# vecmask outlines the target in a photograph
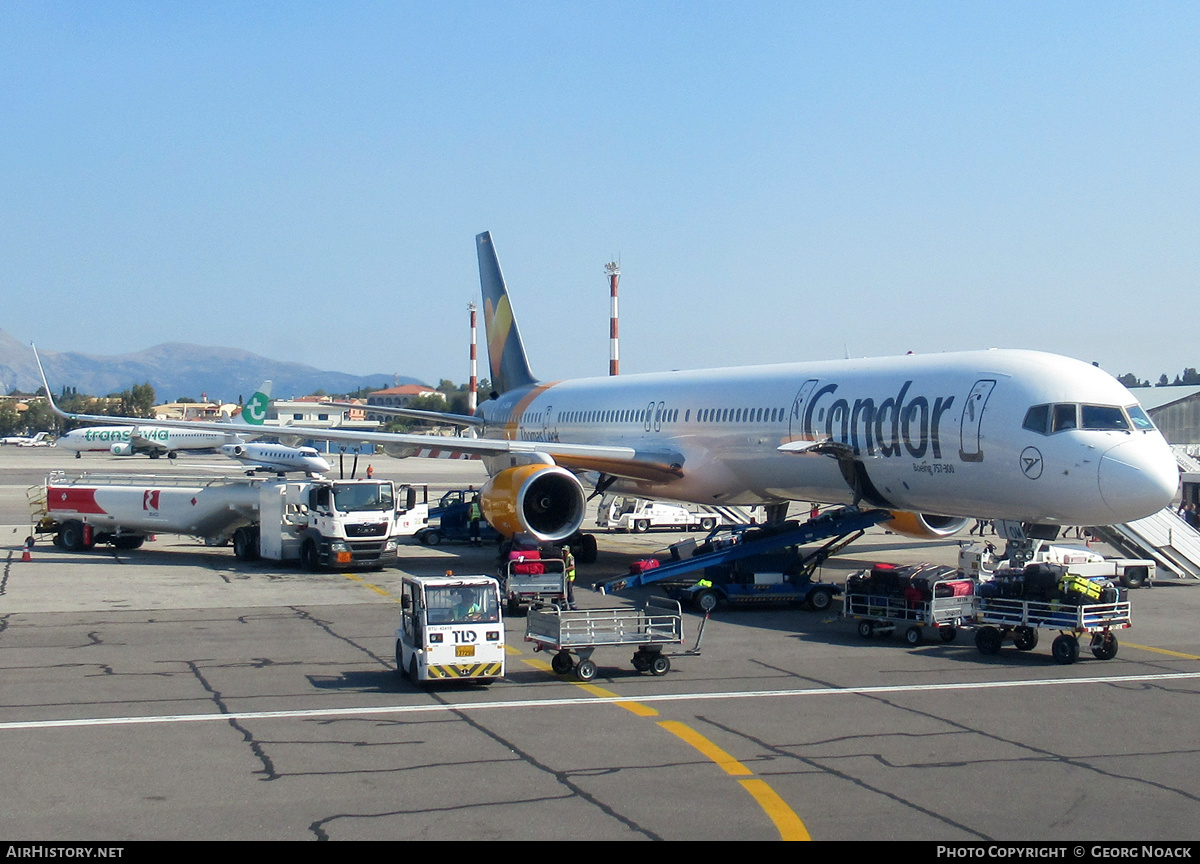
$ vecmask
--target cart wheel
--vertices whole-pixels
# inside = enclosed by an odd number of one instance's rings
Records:
[[[1052,644],[1052,653],[1055,661],[1063,665],[1073,664],[1078,659],[1079,651],[1078,639],[1072,635],[1064,634],[1057,637]]]
[[[807,600],[814,611],[821,612],[827,611],[832,604],[833,596],[829,590],[824,588],[817,588],[808,593]]]
[[[521,608],[521,604],[519,600],[515,598],[509,598],[507,603],[508,613],[509,617],[517,617]]]
[[[918,626],[910,626],[905,632],[904,637],[907,644],[915,646],[921,644],[923,638],[921,628]]]
[[[594,662],[589,659],[580,661],[575,669],[575,673],[579,680],[586,682],[595,678],[597,673],[597,668]]]
[[[710,590],[704,590],[697,595],[695,601],[700,610],[707,613],[714,611],[718,604],[719,599],[716,593]]]
[[[1037,645],[1039,641],[1038,631],[1034,628],[1022,626],[1015,629],[1013,635],[1013,639],[1016,649],[1023,651],[1028,651],[1034,649]]]
[[[955,641],[958,632],[956,627],[952,626],[944,626],[939,628],[939,634],[941,641],[947,643]]]
[[[554,655],[551,662],[552,670],[557,674],[564,675],[570,672],[574,664],[570,654],[564,650]]]
[[[872,638],[874,634],[874,626],[873,622],[865,620],[859,621],[857,629],[860,636],[866,639]]]
[[[1116,657],[1118,650],[1118,643],[1116,635],[1108,632],[1104,634],[1095,634],[1092,639],[1091,650],[1094,656],[1100,660],[1109,660]]]
[[[664,675],[670,670],[671,666],[669,658],[659,653],[650,663],[650,670],[653,675],[658,676]]]
[[[1001,647],[1003,639],[998,629],[989,626],[979,629],[976,633],[975,640],[977,648],[980,654],[988,655],[997,654]]]

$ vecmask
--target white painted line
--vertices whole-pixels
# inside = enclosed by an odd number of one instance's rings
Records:
[[[436,712],[555,707],[586,707],[634,701],[644,703],[769,698],[925,693],[941,691],[997,689],[1049,686],[1071,686],[1128,683],[1142,683],[1200,679],[1199,672],[1064,679],[1042,679],[1027,681],[972,682],[918,685],[886,685],[849,688],[829,688],[669,694],[642,696],[586,697],[492,702],[386,706],[224,713],[23,721],[0,723],[0,730],[36,729],[222,721],[239,720],[301,719],[371,715],[419,714]]]

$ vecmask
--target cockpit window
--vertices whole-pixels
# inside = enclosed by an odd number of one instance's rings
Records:
[[[1073,404],[1058,404],[1053,406],[1052,425],[1051,432],[1056,432],[1078,428],[1076,413],[1077,406]]]
[[[1127,408],[1129,416],[1132,421],[1134,428],[1140,431],[1151,431],[1155,429],[1154,424],[1139,405],[1134,405]]]
[[[1023,423],[1023,428],[1041,434],[1046,434],[1047,427],[1049,416],[1049,405],[1035,405],[1028,410]]]
[[[1042,434],[1052,434],[1062,431],[1080,428],[1087,430],[1110,431],[1128,431],[1132,428],[1143,430],[1153,430],[1153,424],[1138,405],[1126,409],[1116,406],[1094,405],[1081,405],[1070,403],[1055,404],[1035,405],[1028,409],[1023,422],[1024,429]]]
[[[1129,424],[1121,408],[1116,406],[1081,405],[1082,428],[1094,430],[1129,430]]]

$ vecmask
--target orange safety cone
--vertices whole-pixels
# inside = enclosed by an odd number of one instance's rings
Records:
[[[23,548],[22,559],[21,557],[22,562],[28,562],[32,561],[31,550],[34,543],[34,538],[30,536],[26,538]]]

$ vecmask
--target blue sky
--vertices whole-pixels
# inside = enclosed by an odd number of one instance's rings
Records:
[[[1148,378],[1200,365],[1194,323],[1200,278],[1200,3],[644,3],[299,3],[8,3],[0,11],[0,329],[49,349],[114,354],[175,340],[235,347],[349,373],[399,372],[428,380],[467,378],[467,304],[479,297],[473,235],[492,230],[535,373],[547,379],[607,373],[608,296],[603,263],[620,257],[623,372],[1003,346],[1047,349]]]

